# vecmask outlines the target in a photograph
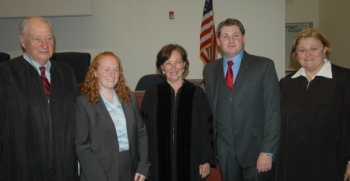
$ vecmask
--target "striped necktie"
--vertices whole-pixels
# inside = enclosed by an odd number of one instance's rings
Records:
[[[47,96],[47,99],[51,98],[50,97],[50,84],[45,74],[45,69],[47,68],[43,67],[38,68],[40,69],[41,75],[41,80],[43,85],[45,89],[45,92]]]

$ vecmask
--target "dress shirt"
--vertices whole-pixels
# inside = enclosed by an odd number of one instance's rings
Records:
[[[36,70],[37,70],[39,75],[41,75],[40,69],[38,68],[43,67],[42,65],[40,65],[31,59],[29,57],[25,52],[23,55],[23,57],[24,59],[33,66],[34,66]],[[43,66],[46,68],[45,70],[45,74],[49,82],[51,83],[51,76],[50,71],[51,65],[50,61],[47,61],[47,63]]]
[[[239,71],[239,70],[241,63],[241,62],[244,52],[242,49],[233,59],[233,63],[232,68],[234,77],[233,78],[233,84],[234,82]],[[223,63],[224,77],[226,77],[226,73],[227,73],[228,66],[227,62],[232,59],[227,59],[225,56],[223,59]]]
[[[124,151],[129,150],[129,146],[127,130],[126,125],[126,120],[123,109],[118,96],[117,95],[114,90],[113,102],[112,103],[107,100],[102,94],[100,91],[100,95],[112,119],[117,133],[117,137],[119,145],[119,150],[120,152]]]
[[[325,58],[324,60],[324,64],[320,70],[312,79],[312,80],[317,76],[322,76],[326,78],[332,79],[332,74],[331,65],[330,61]],[[306,77],[306,74],[305,69],[306,68],[302,67],[290,78],[296,78],[300,76],[302,76]]]

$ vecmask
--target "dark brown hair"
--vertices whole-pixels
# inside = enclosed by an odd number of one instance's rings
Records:
[[[219,38],[221,34],[221,30],[223,26],[238,26],[243,36],[244,34],[245,36],[245,29],[243,25],[239,20],[231,18],[229,18],[225,20],[221,22],[220,22],[217,28],[216,36]]]
[[[179,52],[182,58],[182,59],[185,63],[185,71],[187,70],[189,66],[189,62],[187,58],[187,53],[185,49],[181,46],[176,44],[170,44],[163,46],[157,55],[156,66],[160,73],[161,71],[162,73],[161,65],[163,65],[165,61],[166,61],[170,58],[173,51],[175,50]]]

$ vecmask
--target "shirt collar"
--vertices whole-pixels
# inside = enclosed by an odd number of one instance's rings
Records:
[[[24,53],[23,56],[24,59],[33,66],[34,66],[39,73],[40,75],[40,70],[39,68],[43,66],[41,65],[37,63],[29,57],[27,53]],[[45,71],[48,72],[50,71],[51,63],[52,62],[48,61],[47,62],[44,66],[46,68]]]
[[[116,107],[119,103],[119,99],[115,92],[116,91],[113,91],[114,95],[113,97],[113,101],[112,103],[107,100],[100,91],[99,94],[100,92],[100,97],[101,97],[103,102],[104,102],[105,105],[113,105],[111,106]]]
[[[234,65],[239,65],[240,64],[244,53],[243,49],[233,58],[232,62],[233,60]],[[230,60],[226,57],[224,57],[223,61],[224,59],[224,64],[227,65],[227,62]]]
[[[331,64],[329,60],[325,58],[324,61],[325,62],[321,69],[320,70],[312,79],[314,79],[315,76],[321,76],[323,77],[332,79],[332,77]],[[302,67],[290,78],[296,78],[302,76],[306,77],[305,69],[306,68]]]

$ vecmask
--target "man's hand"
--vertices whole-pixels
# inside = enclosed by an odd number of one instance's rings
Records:
[[[210,167],[209,163],[205,163],[205,164],[199,166],[199,175],[202,177],[200,178],[204,178],[207,177],[210,173]]]
[[[260,153],[260,154],[257,161],[257,167],[258,173],[265,172],[269,171],[272,167],[272,156],[269,156],[265,153]]]
[[[145,181],[145,177],[146,178],[144,175],[137,173],[136,172],[134,179],[134,181]]]

